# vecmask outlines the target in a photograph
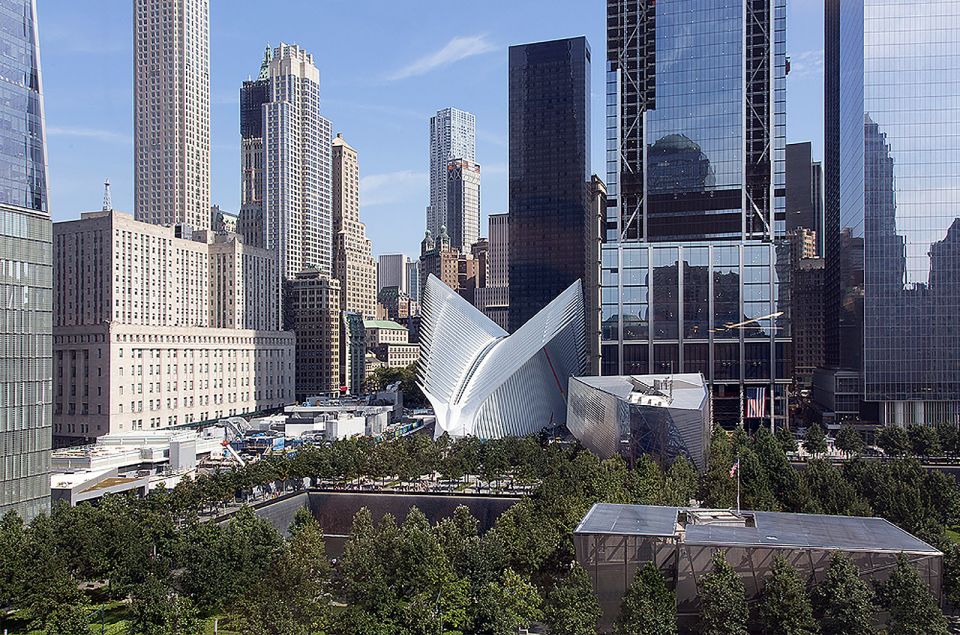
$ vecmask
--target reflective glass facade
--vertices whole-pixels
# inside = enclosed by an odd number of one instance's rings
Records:
[[[785,231],[785,1],[733,2],[726,0],[608,0],[607,101],[607,157],[608,201],[601,285],[602,373],[616,375],[701,371],[713,389],[714,419],[726,427],[744,423],[745,396],[749,388],[764,388],[766,423],[785,415],[786,387],[790,382],[789,253],[782,241]]]
[[[586,39],[581,37],[510,47],[509,55],[509,327],[514,332],[571,284],[587,278],[588,245],[598,232],[591,223],[590,123],[590,49]]]
[[[784,415],[785,387],[789,383],[790,345],[789,321],[786,315],[775,315],[781,310],[778,298],[782,291],[775,247],[770,244],[685,243],[681,245],[631,242],[604,247],[601,275],[602,371],[604,375],[635,375],[701,372],[714,389],[713,408],[715,421],[730,426],[741,423],[743,390],[750,387],[767,387],[766,397],[776,396],[776,415]]]
[[[0,340],[4,344],[0,349],[0,515],[13,509],[28,519],[49,507],[49,474],[51,437],[52,257],[52,226],[47,207],[46,158],[39,56],[35,7],[30,0],[0,2],[0,28],[4,53],[0,62],[0,216]]]
[[[827,211],[828,350],[832,366],[863,372],[864,401],[878,405],[879,421],[898,424],[960,422],[960,147],[957,123],[960,118],[960,4],[941,0],[875,0],[840,2],[833,0],[826,5],[826,148],[837,157],[828,163],[826,177]]]

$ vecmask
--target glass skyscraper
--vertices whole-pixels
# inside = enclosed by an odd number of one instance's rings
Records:
[[[846,415],[863,421],[895,424],[960,422],[960,136],[956,127],[960,117],[960,3],[931,0],[829,0],[825,11],[825,181],[827,240],[827,362],[834,372],[852,374],[860,380],[862,399],[859,407]]]
[[[509,328],[514,332],[578,279],[587,283],[588,246],[596,231],[591,224],[590,119],[590,47],[585,37],[578,37],[509,47]]]
[[[717,0],[608,0],[607,101],[607,218],[601,270],[602,374],[702,373],[712,387],[715,419],[724,426],[768,424],[786,414],[786,389],[790,381],[789,303],[785,294],[789,273],[789,254],[782,242],[785,230],[784,200],[785,88],[785,0],[746,3]],[[750,399],[763,405],[746,421],[746,403]]]
[[[3,344],[0,348],[0,516],[13,509],[28,519],[49,508],[52,386],[52,225],[48,208],[43,103],[35,4],[30,0],[0,2],[0,31],[5,54],[0,69],[0,256],[0,292],[5,301],[0,308],[0,332]]]
[[[442,226],[450,227],[453,223],[463,227],[464,220],[452,220],[448,217],[453,213],[462,213],[462,209],[448,212],[448,196],[447,191],[449,162],[454,159],[471,162],[476,162],[476,120],[474,114],[454,108],[443,108],[430,118],[430,202],[426,211],[426,228],[434,236],[440,236]],[[464,250],[469,252],[469,244]]]

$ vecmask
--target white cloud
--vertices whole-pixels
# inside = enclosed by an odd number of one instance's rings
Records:
[[[388,80],[394,81],[425,74],[441,67],[446,66],[470,57],[490,52],[496,49],[495,45],[487,39],[485,35],[475,35],[471,36],[459,36],[455,37],[439,50],[424,56],[396,71],[387,77]]]
[[[128,144],[132,144],[132,138],[128,135],[107,130],[81,127],[63,127],[51,126],[46,129],[47,136],[77,137],[91,139],[103,142]]]
[[[360,200],[362,208],[393,203],[403,200],[405,196],[415,190],[428,188],[429,176],[427,172],[419,172],[411,170],[402,170],[393,172],[368,175],[361,178],[360,187]]]
[[[790,56],[790,76],[795,77],[803,77],[816,74],[821,74],[823,70],[824,58],[824,54],[822,49],[815,49],[801,52]]]

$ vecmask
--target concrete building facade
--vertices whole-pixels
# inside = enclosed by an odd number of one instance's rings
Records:
[[[453,246],[462,252],[468,252],[480,237],[480,202],[481,168],[479,164],[460,158],[454,158],[447,163],[447,230]]]
[[[185,224],[197,229],[210,228],[210,87],[209,0],[134,0],[134,209],[137,220],[162,225]]]
[[[53,230],[55,287],[53,298],[54,363],[54,435],[64,442],[86,441],[106,433],[163,427],[279,407],[293,399],[294,334],[265,328],[274,323],[276,310],[262,300],[275,295],[274,261],[268,252],[242,245],[235,235],[195,231],[193,240],[178,237],[177,229],[138,222],[129,215],[110,210],[82,214],[79,220],[57,223]]]

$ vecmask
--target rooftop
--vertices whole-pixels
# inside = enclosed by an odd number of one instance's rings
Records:
[[[571,378],[595,389],[612,395],[631,404],[686,409],[700,409],[703,402],[708,396],[703,377],[698,373],[680,374],[617,376],[590,376]]]
[[[388,320],[364,320],[364,329],[377,329],[400,330],[407,330],[407,328],[395,322]]]
[[[738,515],[729,510],[704,510],[674,507],[596,503],[575,529],[575,534],[609,534],[670,537],[690,545],[715,545],[719,547],[774,547],[850,551],[895,552],[938,555],[938,550],[882,518],[743,511]]]

